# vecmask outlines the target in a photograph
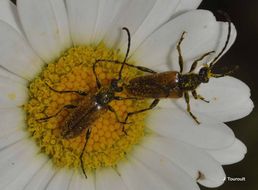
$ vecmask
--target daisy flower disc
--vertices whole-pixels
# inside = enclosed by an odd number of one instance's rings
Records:
[[[235,77],[210,78],[209,82],[198,87],[196,91],[211,103],[207,103],[190,97],[191,110],[200,121],[200,126],[188,115],[184,98],[162,99],[156,108],[148,112],[134,115],[128,120],[130,124],[122,125],[117,118],[125,119],[127,113],[146,108],[151,104],[148,100],[130,100],[112,101],[108,104],[113,107],[118,115],[106,110],[76,137],[67,139],[62,135],[66,121],[74,111],[72,106],[65,106],[79,104],[88,97],[94,97],[99,92],[92,67],[97,60],[102,59],[123,61],[128,47],[128,38],[121,29],[127,26],[131,35],[131,47],[127,62],[131,64],[146,67],[158,72],[169,71],[179,71],[177,44],[183,32],[186,32],[181,47],[184,64],[183,74],[189,72],[192,63],[210,50],[215,52],[199,62],[195,72],[215,58],[223,48],[228,35],[228,23],[217,20],[211,12],[204,10],[195,10],[202,0],[49,0],[17,0],[16,6],[10,0],[1,0],[0,5],[0,116],[0,189],[20,190],[49,189],[75,189],[104,190],[114,189],[125,190],[172,190],[200,190],[199,184],[208,187],[217,187],[223,184],[226,177],[222,165],[233,164],[243,159],[247,151],[246,146],[234,136],[233,131],[224,123],[242,118],[249,114],[253,108],[249,87]],[[96,67],[96,73],[103,87],[109,87],[112,79],[117,78],[121,66],[107,62],[100,62]],[[121,83],[126,83],[131,79],[145,74],[137,69],[124,67]],[[236,37],[236,30],[232,22],[228,45],[223,54],[229,49]],[[87,134],[89,127],[92,131],[84,150]],[[115,94],[127,98],[127,93],[123,91]],[[82,171],[82,162],[87,174],[87,180]]]

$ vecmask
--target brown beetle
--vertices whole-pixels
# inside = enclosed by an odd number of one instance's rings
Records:
[[[184,97],[187,105],[187,111],[195,121],[200,124],[196,116],[191,112],[190,105],[189,93],[190,91],[195,99],[199,99],[208,103],[209,101],[205,100],[201,95],[196,92],[197,87],[202,83],[208,83],[211,77],[217,78],[222,77],[229,74],[233,72],[233,70],[223,74],[217,74],[213,73],[213,68],[218,59],[222,55],[226,48],[229,42],[231,31],[231,22],[228,16],[224,13],[222,13],[226,16],[228,23],[228,33],[226,41],[224,46],[218,55],[211,61],[209,65],[207,64],[200,69],[198,73],[193,73],[197,66],[198,62],[202,60],[207,56],[214,52],[213,51],[206,53],[198,59],[194,61],[188,73],[182,74],[184,62],[180,46],[184,38],[185,31],[183,32],[179,41],[177,45],[177,49],[179,56],[179,61],[180,71],[170,71],[158,73],[148,68],[140,66],[136,66],[126,63],[125,65],[151,74],[146,75],[134,78],[130,80],[127,84],[123,84],[124,89],[126,90],[128,94],[139,98],[153,98],[154,100],[148,108],[133,112],[129,112],[126,117],[124,122],[126,122],[131,115],[143,112],[151,109],[155,107],[159,102],[161,98],[179,98]],[[99,62],[104,61],[117,64],[121,64],[121,62],[113,60],[96,60]]]

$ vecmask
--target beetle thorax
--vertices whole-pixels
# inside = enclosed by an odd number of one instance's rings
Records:
[[[178,84],[179,88],[183,91],[191,91],[196,89],[201,83],[201,80],[200,82],[198,74],[191,73],[189,74],[185,74],[179,75],[179,80]]]
[[[114,91],[107,88],[103,88],[97,95],[96,93],[96,100],[97,104],[102,105],[100,106],[106,105],[111,101],[113,100],[114,96]]]

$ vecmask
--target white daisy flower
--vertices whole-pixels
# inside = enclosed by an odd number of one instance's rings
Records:
[[[203,63],[213,59],[221,50],[225,43],[228,32],[227,23],[217,21],[211,12],[203,10],[194,10],[200,5],[200,0],[68,0],[17,0],[17,7],[8,0],[0,0],[0,7],[0,121],[0,189],[18,190],[23,189],[87,189],[91,190],[112,189],[128,190],[161,189],[191,190],[200,189],[197,183],[209,187],[216,187],[222,185],[226,176],[221,165],[232,164],[242,160],[246,152],[246,146],[235,137],[232,131],[224,122],[239,119],[249,114],[254,106],[250,98],[250,89],[242,82],[230,76],[215,79],[211,78],[209,83],[203,84],[196,90],[210,102],[210,104],[191,98],[191,109],[201,122],[200,126],[187,114],[184,98],[162,100],[156,109],[148,113],[136,115],[131,118],[134,124],[126,125],[127,136],[123,132],[113,113],[106,112],[92,124],[92,132],[85,151],[81,154],[85,141],[85,130],[76,138],[66,139],[62,137],[62,125],[69,114],[65,109],[55,116],[40,123],[40,119],[53,115],[64,106],[79,101],[80,96],[75,93],[59,93],[54,91],[75,90],[93,90],[96,84],[91,65],[98,59],[122,60],[127,47],[127,36],[122,33],[121,27],[127,27],[131,33],[131,48],[129,62],[159,71],[179,70],[176,45],[183,31],[187,32],[181,46],[182,52],[185,62],[185,71],[189,70],[192,62],[205,53],[214,50],[215,54],[208,57]],[[124,117],[126,113],[146,106],[148,102],[132,100],[110,102],[120,118]],[[117,66],[107,63],[102,63],[95,69],[102,84],[109,84],[110,79],[117,77]],[[127,67],[125,71],[125,76],[129,79],[140,73]],[[227,50],[235,41],[236,31],[233,25]],[[80,161],[82,161],[87,174],[87,180],[83,174]]]

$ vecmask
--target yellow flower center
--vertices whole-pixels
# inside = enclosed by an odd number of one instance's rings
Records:
[[[89,126],[86,125],[84,129],[79,136],[69,139],[63,137],[62,132],[65,121],[73,111],[73,109],[62,109],[66,105],[79,105],[83,96],[75,93],[60,93],[56,91],[83,91],[88,92],[94,90],[98,92],[95,78],[92,68],[97,59],[116,60],[123,60],[124,57],[119,52],[105,47],[106,46],[102,44],[98,46],[75,47],[68,50],[60,59],[55,62],[47,64],[39,76],[38,76],[29,84],[30,99],[24,107],[27,114],[27,121],[28,129],[31,133],[33,138],[40,147],[42,152],[46,153],[57,167],[68,167],[77,169],[81,167],[80,158],[85,143],[85,139],[87,129],[91,128],[91,133],[82,157],[82,160],[87,171],[94,170],[101,167],[115,167],[118,161],[122,160],[129,152],[135,144],[139,142],[144,133],[144,120],[145,114],[137,114],[132,116],[128,121],[133,122],[130,124],[124,124],[126,134],[123,130],[123,124],[119,123],[114,113],[106,111]],[[128,112],[139,110],[146,107],[146,101],[132,100],[113,100],[109,105],[113,107],[121,121],[123,122]],[[101,83],[105,87],[109,87],[111,79],[118,77],[118,72],[121,65],[104,62],[102,62],[96,66],[96,73]],[[125,67],[123,71],[123,84],[132,78],[141,74],[137,69]],[[115,94],[124,97],[128,96],[123,92]],[[95,96],[95,94],[90,94],[87,96]]]

